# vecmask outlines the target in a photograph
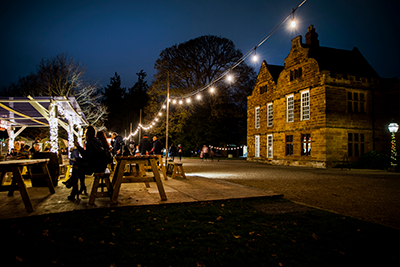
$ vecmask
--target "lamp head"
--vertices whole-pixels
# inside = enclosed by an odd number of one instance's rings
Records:
[[[388,127],[390,133],[396,133],[398,131],[399,125],[396,123],[390,123]]]

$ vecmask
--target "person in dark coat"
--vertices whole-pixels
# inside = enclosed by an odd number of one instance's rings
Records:
[[[162,155],[163,146],[164,146],[162,142],[158,140],[156,136],[154,136],[153,139],[153,146],[152,150],[153,154],[158,155]]]
[[[146,155],[146,152],[150,152],[152,148],[151,145],[150,140],[149,140],[147,135],[144,135],[141,141],[140,142],[139,146],[139,150],[141,154],[142,155]]]
[[[107,166],[107,162],[103,159],[104,151],[103,145],[101,142],[96,136],[96,129],[92,126],[88,126],[86,130],[86,145],[85,149],[80,146],[76,141],[75,145],[79,152],[82,158],[76,158],[76,161],[74,162],[72,174],[70,179],[70,183],[66,186],[72,186],[72,190],[71,195],[67,197],[70,200],[75,200],[75,195],[79,200],[79,193],[84,192],[86,195],[85,175],[89,175],[95,172],[104,172]],[[81,190],[78,192],[78,180],[80,180],[81,186]]]
[[[172,143],[170,147],[169,152],[172,162],[174,161],[174,158],[177,152],[177,150],[176,146]]]
[[[112,139],[114,140],[113,147],[113,155],[122,155],[123,153],[123,148],[124,142],[122,136],[119,136],[118,133],[114,132],[112,134]]]

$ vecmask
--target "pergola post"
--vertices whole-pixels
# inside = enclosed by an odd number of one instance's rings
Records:
[[[50,134],[50,143],[51,147],[50,151],[56,153],[58,153],[58,125],[57,110],[57,106],[56,102],[52,100],[50,103],[49,108],[49,116]]]

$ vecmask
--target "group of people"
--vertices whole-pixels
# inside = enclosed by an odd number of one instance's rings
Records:
[[[164,145],[155,135],[151,143],[147,135],[144,136],[137,147],[133,140],[126,142],[125,143],[122,137],[116,133],[112,133],[112,144],[110,145],[107,140],[105,132],[99,131],[97,132],[93,126],[88,126],[85,135],[85,144],[83,149],[76,141],[74,149],[71,151],[70,162],[72,166],[73,164],[71,177],[66,181],[62,182],[69,188],[73,187],[71,193],[68,197],[69,200],[74,201],[76,197],[78,200],[80,194],[87,194],[85,183],[85,175],[89,175],[95,172],[104,172],[106,169],[108,164],[112,164],[112,160],[114,156],[123,155],[135,155],[139,153],[142,155],[146,155],[150,154],[161,155]],[[78,189],[78,181],[80,184],[80,189]]]
[[[169,156],[171,157],[171,161],[173,162],[175,158],[175,157],[179,157],[179,160],[180,162],[183,155],[183,149],[180,143],[177,147],[172,143],[169,149]]]

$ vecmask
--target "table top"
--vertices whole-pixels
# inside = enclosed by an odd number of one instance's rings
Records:
[[[48,162],[51,160],[49,159],[22,159],[20,160],[12,160],[0,161],[0,166],[18,165],[29,165]]]
[[[128,155],[130,156],[118,156],[116,157],[117,161],[119,159],[154,159],[158,158],[158,155],[142,155],[138,156],[134,155],[135,156],[131,155]]]

